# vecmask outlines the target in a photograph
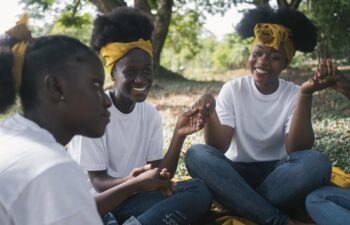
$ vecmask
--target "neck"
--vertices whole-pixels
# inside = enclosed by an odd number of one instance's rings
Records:
[[[67,130],[63,127],[60,119],[58,118],[54,118],[47,116],[52,114],[48,111],[46,111],[38,109],[30,109],[32,110],[24,111],[24,117],[37,123],[41,128],[45,129],[52,134],[57,142],[64,146],[70,141],[73,136],[73,134],[69,134]]]
[[[122,96],[123,95],[118,94],[117,90],[112,91],[114,92],[110,92],[110,96],[112,100],[114,106],[121,112],[125,114],[127,114],[133,111],[134,107],[135,109],[136,102],[133,101],[129,99]]]
[[[279,80],[276,80],[272,82],[258,82],[254,81],[255,85],[261,94],[268,95],[274,93],[278,88],[279,84]]]

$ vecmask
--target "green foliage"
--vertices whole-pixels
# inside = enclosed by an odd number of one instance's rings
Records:
[[[337,0],[333,1],[325,0],[312,0],[309,4],[305,4],[301,5],[301,10],[306,14],[314,21],[318,28],[319,40],[319,48],[327,54],[331,54],[335,58],[344,58],[349,56],[350,46],[350,19],[349,15],[350,11],[350,2],[347,0]]]
[[[90,15],[86,13],[82,15],[73,15],[73,12],[69,11],[62,13],[59,18],[58,21],[62,26],[69,27],[74,27],[81,28],[85,25],[91,24],[91,17]]]
[[[211,57],[211,59],[218,70],[227,70],[244,67],[249,56],[250,49],[251,43],[251,39],[247,39],[243,40],[237,33],[232,33],[226,35],[223,40],[218,45]]]

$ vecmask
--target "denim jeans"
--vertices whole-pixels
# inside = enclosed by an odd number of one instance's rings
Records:
[[[300,151],[290,154],[281,160],[262,162],[243,163],[230,161],[221,151],[207,145],[194,145],[188,151],[185,158],[185,162],[188,170],[191,176],[203,180],[207,185],[216,199],[230,210],[232,214],[246,218],[262,225],[285,225],[288,221],[288,216],[284,211],[304,205],[304,201],[308,193],[315,189],[329,183],[331,168],[331,164],[329,160],[319,152],[312,150]]]
[[[350,224],[350,190],[331,186],[328,186],[318,189],[310,194],[309,194],[306,200],[306,206],[307,210],[314,221],[319,225],[346,225]]]
[[[111,211],[119,224],[123,223],[133,215],[142,225],[183,225],[188,224],[198,219],[210,209],[212,201],[212,196],[205,184],[197,179],[193,180],[178,182],[174,193],[168,197],[159,192],[140,192],[130,197],[118,207]]]

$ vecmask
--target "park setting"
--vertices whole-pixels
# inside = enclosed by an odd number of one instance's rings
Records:
[[[39,95],[43,105],[34,103],[27,89],[18,89],[18,78],[13,78],[17,95],[7,102],[5,94],[0,93],[0,123],[4,123],[4,128],[0,128],[0,140],[10,147],[11,133],[7,134],[7,121],[21,114],[46,128],[88,174],[91,184],[100,195],[95,196],[97,209],[86,218],[87,224],[94,224],[95,214],[101,216],[105,225],[191,224],[196,225],[252,225],[259,224],[304,225],[308,224],[331,225],[347,225],[349,208],[342,206],[346,213],[334,212],[330,205],[317,211],[318,197],[326,193],[334,193],[333,186],[337,186],[337,195],[349,195],[350,181],[350,87],[350,5],[348,0],[148,0],[17,0],[0,2],[10,12],[6,18],[4,10],[0,19],[7,22],[0,26],[4,43],[19,33],[13,26],[24,24],[29,27],[29,43],[39,37],[65,35],[70,45],[64,45],[64,37],[57,37],[56,42],[63,44],[49,49],[57,60],[57,65],[47,57],[47,66],[40,62],[32,64],[45,69],[32,70],[24,63],[23,69],[33,71],[51,71],[76,53],[78,61],[89,65],[89,69],[82,66],[70,69],[77,72],[103,74],[99,69],[103,63],[104,78],[92,83],[97,89],[105,111],[109,107],[109,113],[104,112],[104,119],[93,120],[92,98],[82,87],[58,97],[53,94],[73,87],[69,82],[79,86],[80,75],[59,87],[61,80],[44,81],[38,88],[49,87]],[[251,126],[259,115],[254,116],[254,107],[248,106],[251,92],[243,85],[251,81],[260,96],[261,104],[256,102],[256,114],[261,113],[264,118],[271,112],[276,118],[276,124],[283,120],[279,128],[271,123],[271,118]],[[275,151],[280,156],[265,155],[261,153],[236,153],[240,147],[249,149],[253,146],[277,146],[279,136],[283,141],[283,153]],[[164,195],[158,199],[166,201],[179,194],[179,199],[168,205],[174,208],[160,222],[155,222],[168,207],[138,194],[155,190]],[[263,186],[273,170],[284,166],[294,172],[282,174],[273,190]],[[237,162],[237,177],[228,177],[227,173],[215,169],[228,161]],[[137,73],[124,65],[140,66],[145,61],[142,72],[146,78],[136,78],[132,82],[120,75]],[[276,94],[282,84],[289,93],[264,108],[264,97]],[[163,160],[149,147],[144,155],[136,154],[135,150],[150,144],[142,139],[143,134],[156,149],[162,146]],[[231,201],[229,197],[231,183],[220,182],[223,176],[240,184],[231,190],[244,193]],[[120,148],[133,148],[127,155],[109,153],[109,149],[123,141]],[[103,151],[109,164],[112,156],[123,159],[104,166],[97,166],[103,159],[98,155]],[[46,118],[37,117],[40,113],[31,108],[41,107],[52,114]],[[236,113],[234,125],[228,121],[225,106]],[[269,129],[259,127],[267,125],[281,134],[268,134],[270,138],[264,138]],[[212,149],[225,155],[225,162],[210,153]],[[258,203],[253,201],[252,193],[262,195],[264,200]],[[110,44],[122,45],[116,57]],[[191,188],[194,192],[193,201],[185,196]],[[73,51],[85,51],[89,61]],[[136,122],[152,116],[153,123]],[[280,203],[275,197],[282,192],[286,191]],[[278,71],[270,80],[265,77],[274,70]],[[91,52],[97,53],[99,60],[91,60]],[[91,155],[82,155],[85,148],[92,151]],[[271,84],[263,86],[259,79],[267,80]],[[331,221],[321,217],[322,213],[330,215]],[[134,109],[141,110],[139,118],[135,117]],[[82,100],[74,92],[87,96]],[[242,169],[252,163],[254,169]],[[144,162],[130,163],[144,157]],[[79,40],[83,46],[73,41],[70,37]],[[3,193],[11,193],[10,189],[3,188]],[[15,55],[13,72],[18,62]],[[334,197],[334,201],[340,204],[345,203]],[[0,84],[0,89],[7,89],[7,85]],[[66,101],[71,107],[59,105]],[[146,86],[131,86],[139,82]],[[112,126],[120,132],[112,133]],[[3,74],[8,71],[0,65]],[[245,191],[249,185],[254,191]],[[134,208],[135,215],[127,211]],[[0,193],[0,217],[2,200]],[[50,101],[44,99],[52,94]],[[147,105],[137,109],[138,104]],[[22,78],[22,83],[31,81]],[[248,183],[241,186],[240,180]],[[253,136],[253,142],[246,139]],[[29,48],[35,49],[40,43]],[[183,212],[190,214],[187,219]],[[209,160],[219,160],[211,164]],[[327,189],[332,179],[331,189]],[[105,134],[101,131],[106,126]],[[238,129],[244,127],[243,133]],[[178,193],[176,188],[184,191]],[[193,208],[201,208],[201,212]],[[272,212],[276,208],[279,213]]]

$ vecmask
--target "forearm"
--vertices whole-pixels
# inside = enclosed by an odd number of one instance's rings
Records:
[[[177,134],[176,130],[175,130],[169,147],[167,152],[165,156],[161,162],[159,166],[160,169],[165,168],[170,172],[171,176],[175,176],[174,175],[176,171],[180,155],[183,144],[186,137],[185,135],[181,135]]]
[[[224,133],[226,132],[220,132],[223,128],[216,112],[214,111],[213,115],[210,117],[204,129],[204,135],[205,143],[225,153],[229,147],[231,142],[232,137],[233,133],[230,138],[226,136],[228,135]]]
[[[124,201],[131,195],[134,193],[139,191],[138,184],[133,180],[135,179],[131,179],[127,181],[111,188],[107,190],[97,194],[95,197],[95,199],[97,206],[98,211],[101,216],[103,216],[110,211],[121,204]]]
[[[128,179],[128,177],[119,178],[115,178],[108,175],[97,175],[99,176],[91,177],[90,175],[90,178],[91,182],[96,190],[96,191],[101,192],[103,192],[111,188],[121,184],[127,181]]]
[[[286,142],[286,148],[288,153],[291,153],[297,151],[309,149],[313,146],[314,142],[314,134],[312,126],[311,115],[312,95],[307,94],[307,95],[299,93],[297,105],[294,111],[289,131]]]

